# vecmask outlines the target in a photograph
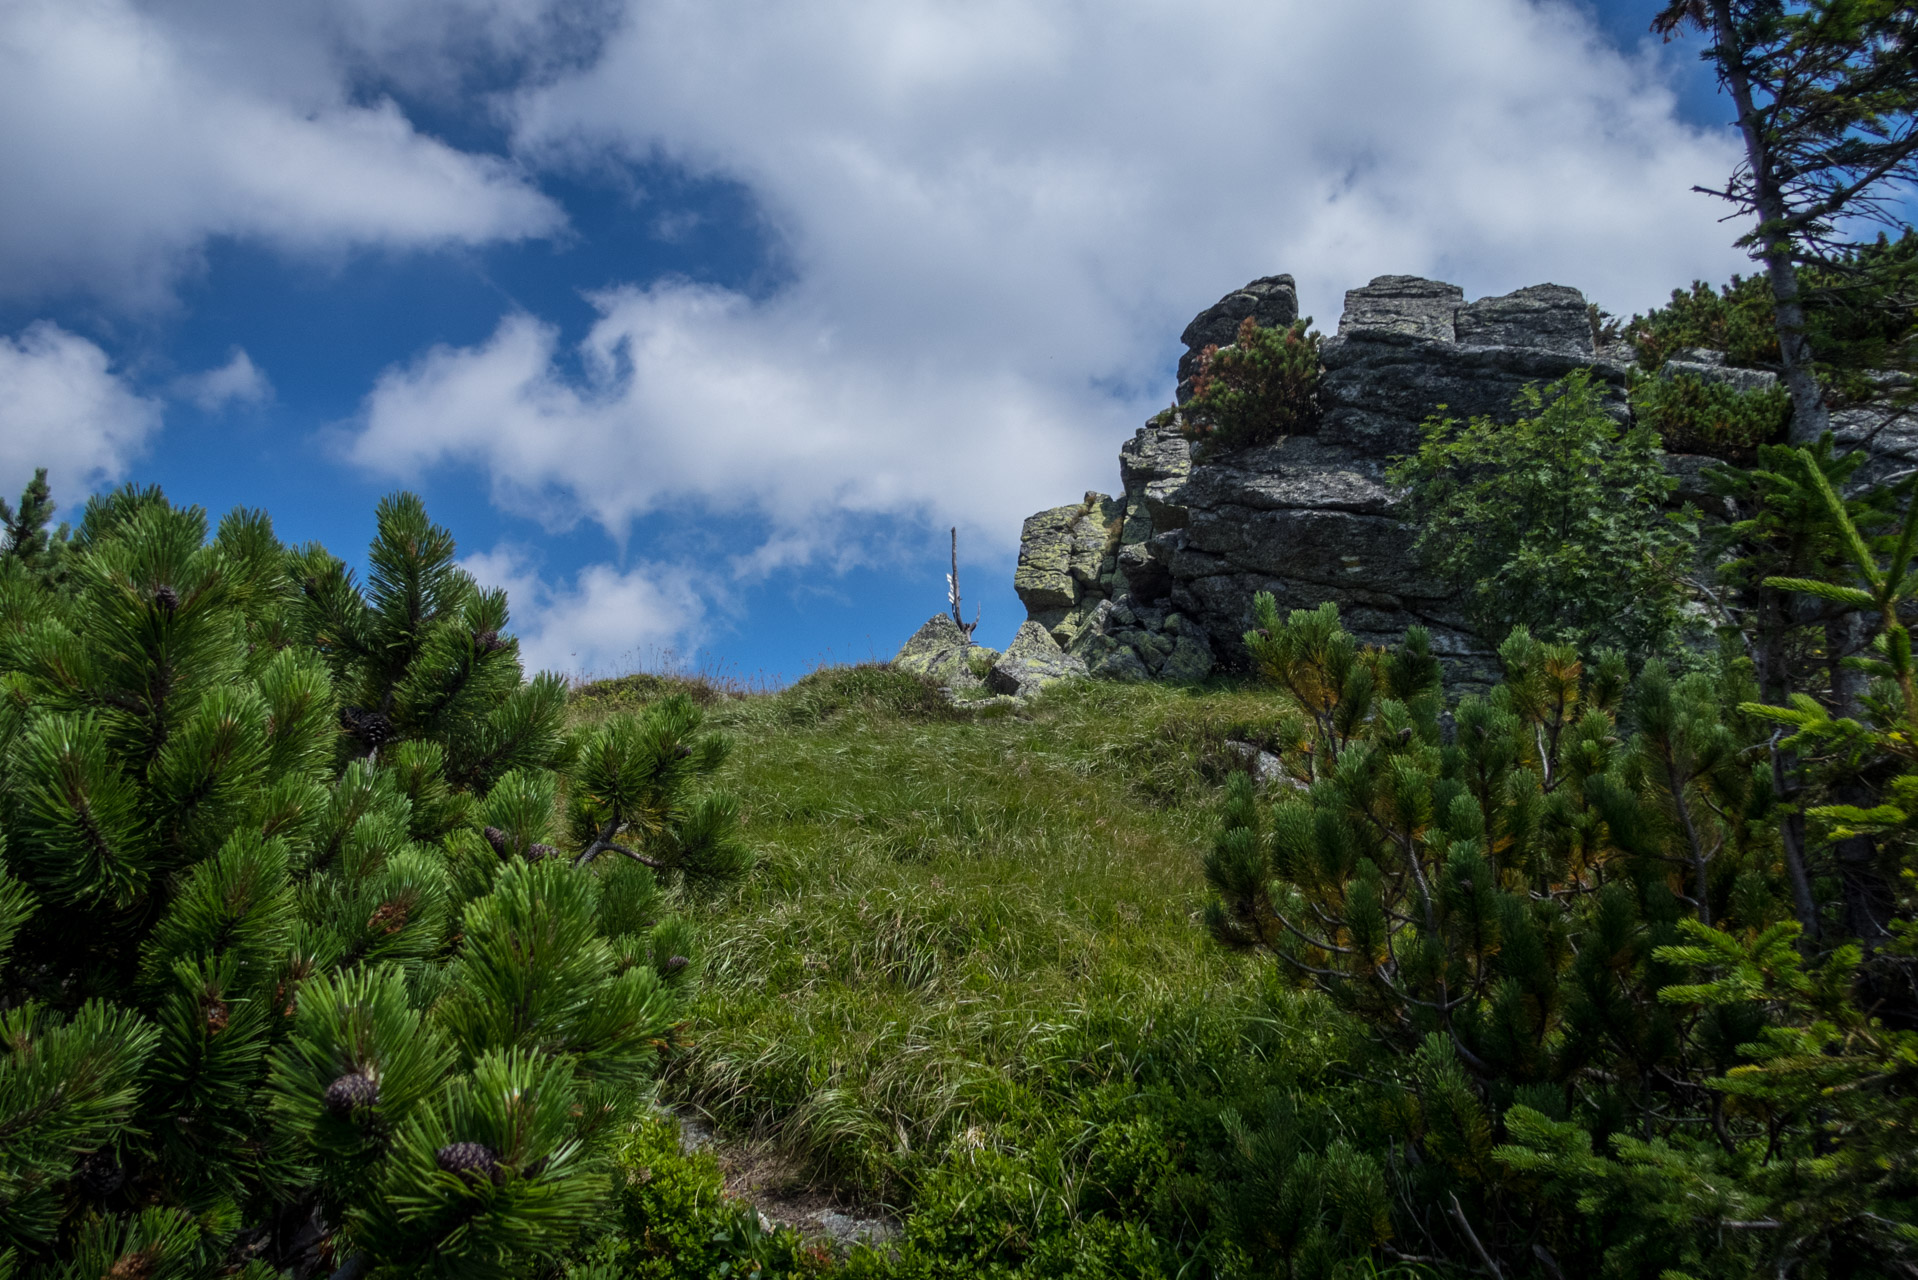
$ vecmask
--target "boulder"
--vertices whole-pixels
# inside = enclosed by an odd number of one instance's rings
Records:
[[[1459,309],[1455,315],[1456,341],[1462,345],[1523,347],[1552,350],[1590,361],[1595,352],[1589,306],[1580,291],[1562,285],[1544,284],[1524,288],[1507,295],[1483,298]]]
[[[1463,290],[1455,285],[1404,275],[1387,275],[1374,278],[1367,286],[1347,292],[1337,334],[1342,335],[1400,336],[1439,342],[1453,342],[1456,336],[1455,317],[1463,301]]]
[[[1669,378],[1684,374],[1706,383],[1722,383],[1739,392],[1767,391],[1778,385],[1778,376],[1772,371],[1729,366],[1724,363],[1722,353],[1706,353],[1687,351],[1680,354],[1689,357],[1705,354],[1717,356],[1716,360],[1669,358],[1659,370],[1659,376]]]
[[[1014,577],[1015,590],[1031,616],[1069,611],[1090,586],[1096,589],[1102,576],[1109,573],[1108,552],[1122,508],[1106,495],[1089,492],[1079,504],[1051,509],[1027,518],[1022,529],[1020,551]]]
[[[932,617],[909,639],[890,664],[898,669],[930,677],[954,692],[978,691],[982,686],[981,678],[972,670],[970,659],[974,647],[967,632],[946,613]]]
[[[1088,673],[1086,663],[1082,659],[1064,652],[1046,627],[1037,621],[1029,620],[1021,626],[1010,644],[991,669],[986,679],[986,686],[995,693],[1026,697],[1061,681],[1084,678]]]

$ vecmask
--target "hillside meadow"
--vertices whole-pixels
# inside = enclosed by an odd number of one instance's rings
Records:
[[[717,781],[735,794],[759,864],[736,888],[679,899],[700,940],[700,981],[687,1012],[687,1047],[665,1072],[661,1102],[719,1132],[717,1153],[734,1193],[802,1225],[832,1210],[899,1223],[897,1237],[844,1259],[855,1274],[1231,1274],[1245,1261],[1232,1191],[1246,1136],[1233,1128],[1297,1097],[1340,1088],[1341,1028],[1320,1002],[1279,983],[1270,961],[1232,956],[1211,942],[1200,920],[1208,892],[1201,871],[1226,775],[1245,766],[1230,744],[1268,735],[1277,709],[1272,693],[1225,683],[1185,688],[1093,682],[1059,688],[1018,707],[957,708],[921,679],[874,665],[823,669],[776,694],[733,695],[705,681],[638,675],[577,688],[569,712],[582,724],[687,692],[736,744]],[[828,1253],[762,1241],[760,1268],[827,1266]],[[656,1232],[658,1275],[700,1264]],[[646,1169],[680,1160],[658,1132],[644,1145]],[[682,1172],[710,1194],[717,1172],[707,1151]],[[1335,1111],[1315,1110],[1310,1125],[1337,1124]]]

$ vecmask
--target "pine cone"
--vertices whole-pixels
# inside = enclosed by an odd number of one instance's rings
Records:
[[[441,1147],[436,1154],[436,1161],[440,1169],[459,1176],[470,1185],[484,1178],[496,1182],[501,1178],[497,1152],[482,1144],[471,1142],[457,1142]]]
[[[402,901],[391,901],[382,904],[369,918],[366,926],[369,931],[378,930],[387,935],[395,934],[404,928],[410,913],[409,905]]]
[[[680,955],[675,955],[668,958],[661,967],[669,974],[675,974],[685,969],[689,962],[687,957]]]
[[[546,858],[558,856],[560,852],[556,847],[542,843],[535,843],[528,847],[526,855],[528,861],[536,862]]]
[[[142,1249],[120,1256],[105,1273],[105,1280],[145,1280],[152,1275],[160,1257],[159,1246],[149,1245]]]
[[[126,1171],[114,1158],[110,1151],[102,1149],[88,1154],[78,1164],[75,1175],[76,1184],[91,1198],[103,1200],[118,1191],[126,1182]]]
[[[507,835],[502,829],[495,826],[486,826],[482,834],[498,855],[503,858],[510,857],[512,852]]]
[[[396,739],[398,735],[389,718],[381,713],[348,706],[340,711],[340,723],[347,732],[368,748],[376,748]]]
[[[505,644],[500,637],[497,631],[489,628],[474,634],[473,641],[476,648],[483,654],[490,654],[504,648]]]
[[[163,611],[169,615],[177,611],[181,602],[177,591],[169,585],[162,584],[153,590],[153,600]]]
[[[226,1029],[230,1019],[230,1008],[224,1001],[214,998],[205,1003],[205,1013],[209,1033],[216,1034]]]
[[[356,1071],[340,1076],[329,1085],[323,1096],[324,1105],[335,1118],[346,1119],[356,1111],[376,1105],[379,1095],[378,1083],[368,1075]]]

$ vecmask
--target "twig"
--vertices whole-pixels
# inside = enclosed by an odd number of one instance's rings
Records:
[[[1503,1280],[1501,1270],[1485,1249],[1466,1218],[1455,1192],[1449,1194],[1454,1218],[1466,1239],[1486,1269],[1495,1280]]]

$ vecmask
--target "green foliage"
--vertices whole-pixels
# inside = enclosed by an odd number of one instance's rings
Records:
[[[1910,369],[1918,358],[1918,319],[1912,303],[1918,292],[1918,233],[1906,227],[1895,241],[1883,235],[1833,252],[1820,262],[1800,266],[1795,273],[1806,310],[1806,333],[1819,383],[1839,401],[1869,401],[1885,394],[1871,377],[1877,371]],[[1668,305],[1634,317],[1624,326],[1641,370],[1655,375],[1668,360],[1691,348],[1720,352],[1733,367],[1777,370],[1781,362],[1772,286],[1764,276],[1736,277],[1718,289],[1696,280],[1688,291],[1675,289]],[[1753,422],[1770,420],[1771,407],[1752,401],[1749,412],[1766,411]],[[1746,444],[1769,442],[1754,435]]]
[[[1752,461],[1758,446],[1782,441],[1791,410],[1789,393],[1781,386],[1745,391],[1721,382],[1706,381],[1692,374],[1682,373],[1670,377],[1656,376],[1635,378],[1630,399],[1636,422],[1656,433],[1667,450],[1683,453],[1700,453],[1735,461]]]
[[[1662,509],[1677,483],[1665,472],[1656,436],[1644,425],[1622,430],[1607,406],[1605,389],[1582,369],[1542,389],[1528,386],[1515,403],[1522,416],[1509,425],[1488,418],[1428,420],[1418,452],[1397,461],[1389,473],[1394,483],[1408,486],[1409,513],[1419,529],[1417,547],[1444,579],[1469,593],[1469,610],[1482,634],[1499,635],[1517,625],[1554,642],[1615,645],[1643,655],[1670,641],[1683,626],[1684,579],[1693,558],[1691,539]]]
[[[1309,330],[1309,317],[1282,329],[1262,327],[1249,315],[1242,323],[1233,344],[1224,348],[1208,347],[1202,352],[1192,396],[1181,409],[1182,432],[1205,452],[1226,451],[1269,443],[1286,435],[1311,431],[1320,415],[1318,389],[1322,371],[1319,355],[1320,334]]]
[[[70,535],[65,523],[50,533],[47,527],[55,510],[45,468],[39,468],[23,492],[16,508],[0,498],[0,557],[44,578],[56,578]]]
[[[635,1125],[616,1153],[613,1211],[617,1216],[617,1232],[597,1242],[590,1252],[592,1261],[569,1272],[569,1280],[601,1276],[651,1280],[788,1280],[825,1274],[832,1269],[832,1256],[787,1228],[763,1230],[755,1210],[723,1199],[721,1174],[710,1150],[687,1154],[679,1149],[677,1123],[654,1115]]]
[[[555,760],[566,698],[564,682],[550,673],[523,680],[503,591],[483,590],[455,562],[451,533],[431,523],[417,497],[403,493],[381,501],[364,592],[344,564],[318,547],[303,548],[286,562],[301,597],[290,618],[296,636],[325,657],[342,695],[341,721],[358,753],[375,753],[389,742],[422,739],[443,749],[445,778],[456,792],[482,794],[501,776],[515,768],[544,766]],[[445,815],[449,829],[459,816],[456,810]]]
[[[1697,348],[1725,353],[1727,363],[1737,367],[1775,368],[1780,359],[1770,286],[1762,276],[1734,276],[1729,284],[1715,288],[1703,281],[1695,281],[1689,290],[1673,290],[1669,304],[1643,315],[1634,315],[1624,329],[1636,352],[1640,369],[1656,374],[1666,362],[1686,349]]]
[[[628,862],[616,871],[545,843],[567,804],[665,870],[722,881],[747,864],[731,801],[705,788],[727,748],[683,698],[607,719],[574,744],[561,741],[562,686],[524,679],[503,626],[506,605],[452,568],[453,542],[407,497],[383,504],[372,594],[364,598],[324,552],[282,548],[263,515],[234,512],[211,538],[204,514],[130,488],[91,501],[58,582],[8,571],[0,649],[0,1246],[1,1264],[29,1276],[269,1274],[316,1267],[320,1249],[379,1275],[517,1276],[570,1250],[595,1228],[617,1132],[645,1103],[661,1054],[675,1042],[693,945],[650,868]],[[267,1228],[289,1215],[318,1224],[298,1241]]]
[[[854,709],[935,720],[964,719],[967,713],[954,707],[937,682],[929,677],[896,669],[886,664],[867,663],[848,666],[822,668],[801,678],[777,701],[785,719],[794,724],[814,723]]]
[[[1911,1212],[1918,1034],[1880,1021],[1873,1008],[1906,1007],[1914,929],[1907,904],[1867,968],[1855,943],[1812,959],[1800,951],[1781,858],[1784,824],[1763,742],[1766,720],[1794,731],[1781,746],[1857,767],[1872,754],[1909,761],[1913,672],[1898,613],[1918,537],[1916,513],[1883,555],[1866,544],[1810,452],[1795,459],[1862,585],[1811,579],[1772,584],[1879,613],[1877,727],[1837,719],[1803,694],[1786,707],[1758,704],[1742,660],[1675,679],[1656,658],[1631,678],[1616,653],[1586,665],[1571,646],[1542,644],[1519,628],[1501,648],[1505,682],[1451,707],[1452,733],[1440,733],[1437,681],[1420,633],[1391,653],[1354,646],[1330,606],[1280,622],[1270,597],[1260,597],[1246,645],[1292,711],[1285,765],[1296,786],[1268,799],[1234,778],[1205,870],[1214,892],[1206,923],[1226,948],[1262,952],[1368,1027],[1390,1134],[1416,1155],[1397,1176],[1393,1229],[1428,1253],[1506,1273],[1745,1275],[1789,1260],[1819,1276],[1901,1265],[1918,1244]],[[1911,858],[1904,786],[1892,780],[1875,809],[1828,805],[1811,812],[1836,840],[1868,829]]]

